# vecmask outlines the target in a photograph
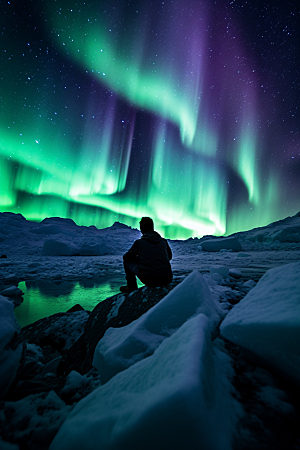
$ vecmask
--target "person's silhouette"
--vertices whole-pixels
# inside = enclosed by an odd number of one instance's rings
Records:
[[[136,240],[132,246],[123,256],[124,267],[126,276],[127,286],[121,286],[120,290],[125,293],[129,293],[137,289],[136,275],[147,287],[155,287],[164,286],[170,283],[173,277],[170,261],[172,258],[172,252],[167,241],[158,234],[154,229],[154,225],[153,220],[149,217],[143,217],[140,222],[140,228],[142,235],[141,239]]]

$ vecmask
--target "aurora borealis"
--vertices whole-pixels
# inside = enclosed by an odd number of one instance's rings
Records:
[[[38,220],[51,216],[70,217],[79,225],[95,225],[101,229],[118,221],[137,227],[141,216],[153,216],[157,230],[169,238],[186,238],[208,234],[223,235],[264,225],[300,211],[300,163],[299,108],[300,88],[299,51],[300,35],[299,28],[300,10],[297,2],[226,0],[107,1],[29,0],[14,2],[1,2],[1,33],[0,210],[24,214],[27,219]]]

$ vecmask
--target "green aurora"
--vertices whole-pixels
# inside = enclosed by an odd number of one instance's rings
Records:
[[[5,5],[4,51],[2,58],[0,140],[0,210],[21,213],[28,219],[38,221],[50,216],[68,217],[80,225],[95,225],[100,228],[109,226],[117,220],[137,228],[141,216],[153,216],[157,230],[169,238],[178,239],[206,235],[223,235],[264,225],[299,211],[297,168],[291,168],[290,155],[297,155],[298,141],[286,137],[286,130],[277,124],[276,99],[262,95],[260,66],[249,53],[242,31],[237,27],[233,12],[229,14],[224,2],[220,8],[209,8],[207,2],[189,2],[189,8],[184,7],[184,2],[167,2],[156,9],[150,1],[134,2],[126,7],[121,3],[89,2],[45,1],[43,7],[32,1],[26,2],[12,14],[13,5]]]

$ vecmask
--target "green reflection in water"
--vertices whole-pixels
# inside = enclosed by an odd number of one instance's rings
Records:
[[[15,314],[21,328],[38,320],[60,312],[65,312],[76,304],[80,304],[85,309],[91,311],[98,303],[115,294],[120,293],[119,289],[120,285],[124,284],[124,278],[121,274],[119,277],[96,279],[87,279],[76,281],[46,281],[48,280],[20,282],[18,286],[24,293],[24,299],[20,306],[15,307]]]

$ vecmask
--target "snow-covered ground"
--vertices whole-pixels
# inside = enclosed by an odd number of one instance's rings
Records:
[[[0,318],[5,342],[1,347],[0,367],[11,370],[12,377],[7,373],[2,395],[10,386],[23,357],[23,377],[19,385],[26,383],[25,373],[30,374],[32,386],[50,383],[57,379],[60,386],[49,392],[31,394],[19,399],[5,398],[0,407],[0,449],[46,449],[53,439],[51,449],[99,448],[104,449],[175,449],[179,448],[228,449],[300,449],[300,434],[294,436],[300,408],[297,398],[300,382],[299,366],[300,360],[300,214],[262,228],[235,234],[243,250],[236,252],[223,249],[217,252],[204,252],[201,245],[202,239],[189,239],[185,241],[169,241],[173,254],[172,266],[177,286],[149,311],[125,327],[108,329],[98,344],[94,356],[95,369],[83,375],[73,370],[65,379],[57,375],[56,369],[62,357],[55,349],[51,359],[39,345],[25,343],[26,353],[20,357],[20,343],[14,344],[13,333],[21,334],[6,301],[13,299],[18,281],[39,280],[74,280],[108,276],[123,275],[122,255],[140,235],[139,231],[118,223],[102,231],[92,227],[78,227],[72,220],[55,218],[47,219],[40,224],[27,221],[20,215],[0,212],[0,306],[4,312]],[[83,312],[60,316],[55,325],[49,322],[49,331],[65,340],[70,326],[72,340],[61,352],[70,351],[82,332],[89,315]],[[106,321],[116,318],[127,297],[116,295]],[[152,295],[145,287],[139,292]],[[75,314],[81,317],[77,328]],[[221,322],[221,335],[217,330]]]
[[[71,219],[50,218],[38,223],[25,220],[23,216],[10,213],[0,213],[0,254],[8,257],[0,259],[0,281],[32,280],[37,279],[71,279],[90,278],[114,274],[123,273],[122,256],[137,238],[141,236],[140,232],[125,225],[116,223],[110,228],[99,230],[94,227],[77,226]],[[242,247],[242,252],[223,251],[212,253],[202,251],[201,239],[189,239],[185,241],[169,241],[173,252],[172,268],[175,275],[186,275],[196,269],[202,271],[209,271],[212,264],[224,265],[232,269],[237,268],[248,277],[252,272],[255,276],[260,275],[270,268],[295,261],[300,260],[300,217],[296,216],[276,223],[274,225],[241,233],[236,235]]]

